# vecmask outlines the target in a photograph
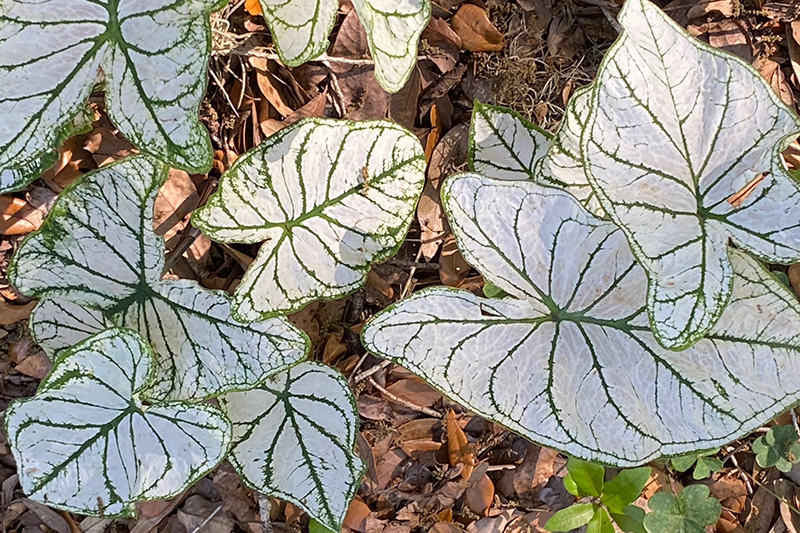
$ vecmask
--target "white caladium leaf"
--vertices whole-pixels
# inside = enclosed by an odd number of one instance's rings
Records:
[[[52,298],[43,298],[32,311],[29,321],[29,328],[33,339],[52,360],[56,359],[63,351],[106,329],[114,327],[113,322],[107,319],[100,310],[85,307],[67,300]]]
[[[143,404],[141,396],[152,377],[151,350],[138,335],[128,329],[108,329],[63,352],[33,398],[12,402],[6,413],[6,431],[17,465],[22,488],[30,498],[50,506],[83,514],[107,516],[132,516],[137,501],[167,498],[179,494],[217,465],[225,456],[231,441],[231,424],[218,409],[211,406],[179,402],[150,405]]]
[[[148,340],[157,353],[156,374],[149,396],[153,399],[176,399],[203,398],[255,384],[305,358],[308,350],[308,337],[281,317],[246,325],[231,317],[230,298],[222,292],[206,290],[193,281],[161,280],[164,258],[164,240],[153,231],[153,207],[156,194],[167,177],[167,167],[146,156],[135,156],[85,175],[60,196],[40,230],[27,239],[15,255],[9,270],[9,279],[24,294],[59,299],[55,302],[43,302],[34,316],[32,328],[39,340],[50,339],[71,329],[73,335],[80,335],[99,323],[97,311],[81,311],[59,300],[65,300],[101,311],[106,320],[135,330]],[[57,342],[46,347],[54,356],[69,336]]]
[[[645,310],[646,274],[632,256],[624,234],[614,224],[592,217],[570,194],[532,182],[495,180],[464,173],[445,182],[442,198],[463,256],[491,282],[514,298],[484,299],[464,291],[446,288],[426,289],[378,314],[363,331],[363,342],[370,351],[406,367],[476,413],[496,421],[530,439],[579,457],[624,466],[643,463],[662,455],[679,455],[717,447],[749,432],[800,400],[800,307],[793,295],[756,260],[738,250],[729,251],[735,280],[730,305],[704,339],[682,352],[666,350],[655,339]]]
[[[282,61],[289,66],[298,66],[323,54],[329,46],[328,36],[333,28],[338,10],[338,0],[259,0],[263,15],[267,23]]]
[[[199,105],[206,88],[211,33],[208,14],[226,3],[219,0],[178,0],[174,2],[134,2],[122,0],[45,0],[39,1],[5,0],[0,7],[0,109],[7,125],[0,132],[0,193],[22,187],[55,162],[57,145],[75,131],[74,117],[82,113],[95,82],[105,76],[108,113],[123,134],[135,145],[176,167],[203,173],[211,166],[211,146],[207,132],[197,119]]]
[[[475,103],[471,122],[469,145],[469,163],[472,170],[491,177],[501,179],[532,179],[562,188],[574,195],[593,213],[602,214],[602,209],[597,201],[585,175],[580,157],[580,136],[588,114],[588,106],[591,87],[585,87],[578,90],[570,101],[563,121],[555,138],[511,109]]]
[[[553,136],[510,109],[480,103],[475,101],[470,127],[468,163],[471,169],[476,172],[499,179],[517,180],[522,179],[534,179],[534,168],[550,149],[553,143]]]
[[[193,214],[193,222],[214,240],[225,242],[253,243],[264,242],[257,257],[245,274],[234,295],[235,314],[242,320],[253,320],[291,312],[314,300],[338,298],[362,286],[371,264],[393,254],[406,236],[424,181],[425,158],[417,137],[401,127],[387,121],[355,122],[312,118],[282,130],[238,159],[220,180],[219,189],[204,206]]]
[[[358,427],[358,416],[355,400],[346,380],[339,372],[321,363],[306,362],[273,377],[252,390],[227,394],[220,398],[220,406],[233,423],[233,445],[229,459],[246,484],[258,492],[290,501],[308,512],[313,518],[333,531],[340,531],[343,519],[363,473],[363,462],[353,453]]]
[[[676,350],[696,342],[717,320],[731,294],[733,272],[727,246],[730,237],[741,247],[770,262],[795,262],[800,259],[800,185],[786,174],[778,155],[800,131],[800,119],[782,102],[762,76],[739,58],[712,48],[690,36],[648,0],[628,0],[619,17],[625,31],[604,59],[596,82],[582,146],[587,175],[605,211],[626,233],[634,254],[649,274],[648,312],[659,342]],[[772,172],[761,181],[759,175]]]
[[[375,75],[379,83],[387,92],[395,93],[402,89],[415,67],[418,46],[420,35],[427,25],[431,14],[431,0],[407,0],[400,2],[393,0],[353,0],[353,5],[366,32],[371,55],[375,63]]]

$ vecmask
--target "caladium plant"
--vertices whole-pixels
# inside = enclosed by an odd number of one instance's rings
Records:
[[[167,498],[180,493],[218,464],[226,454],[231,441],[231,423],[216,407],[180,402],[145,404],[143,396],[154,378],[155,361],[148,345],[132,330],[111,328],[101,332],[75,345],[61,355],[33,398],[14,401],[5,413],[6,431],[17,464],[22,488],[30,498],[54,507],[88,515],[113,516],[132,516],[136,501]]]
[[[53,357],[87,332],[113,324],[133,328],[151,343],[156,353],[155,376],[147,394],[150,399],[195,399],[218,395],[228,390],[246,388],[304,359],[309,351],[307,336],[282,317],[248,324],[232,319],[229,296],[221,292],[206,290],[194,281],[161,279],[164,265],[164,241],[153,231],[153,206],[156,194],[168,175],[167,167],[146,156],[134,156],[81,177],[60,196],[40,230],[28,237],[15,255],[9,268],[9,279],[23,293],[43,298],[33,315],[31,326],[35,338]]]
[[[55,162],[59,143],[86,124],[86,102],[95,84],[104,80],[108,115],[134,145],[175,167],[205,173],[211,166],[212,154],[209,135],[198,119],[198,109],[207,84],[207,70],[211,44],[209,14],[227,3],[221,0],[178,0],[174,2],[143,3],[130,0],[48,0],[40,1],[6,0],[0,6],[0,104],[6,124],[0,133],[0,193],[21,188],[34,179]]]
[[[405,84],[415,67],[419,38],[428,23],[431,12],[431,0],[411,0],[401,3],[384,0],[353,0],[353,5],[366,31],[370,52],[375,64],[375,76],[382,87],[391,94],[399,91]],[[259,0],[264,17],[268,24],[282,61],[289,66],[297,66],[324,54],[329,45],[328,36],[335,23],[338,10],[338,0]]]
[[[661,347],[650,328],[645,305],[646,271],[635,261],[621,229],[588,213],[571,194],[530,181],[495,180],[472,173],[450,177],[443,186],[443,203],[462,254],[485,278],[511,297],[485,300],[465,291],[446,288],[426,289],[376,315],[361,334],[366,349],[410,369],[447,395],[488,419],[494,420],[532,440],[581,458],[630,467],[664,455],[678,455],[716,447],[752,430],[800,400],[796,379],[800,372],[800,308],[795,297],[756,260],[740,250],[728,250],[735,275],[730,304],[704,339],[680,353]]]
[[[648,0],[628,0],[618,18],[625,31],[605,56],[593,86],[581,150],[587,177],[607,215],[623,230],[639,263],[644,267],[649,277],[647,308],[656,337],[666,347],[680,350],[699,340],[721,316],[735,286],[733,261],[727,240],[771,263],[791,263],[800,260],[800,183],[788,175],[780,153],[800,132],[800,120],[751,66],[735,56],[721,52],[693,38]]]
[[[425,159],[421,145],[414,135],[396,124],[385,121],[355,122],[324,119],[309,119],[279,132],[239,158],[221,179],[218,191],[193,216],[194,223],[213,239],[222,242],[263,243],[256,259],[247,270],[233,297],[235,316],[243,320],[255,320],[292,312],[317,299],[331,299],[343,296],[362,286],[372,263],[393,255],[406,236],[424,181]]]

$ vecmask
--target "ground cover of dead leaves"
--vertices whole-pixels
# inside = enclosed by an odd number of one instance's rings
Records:
[[[305,117],[390,118],[417,133],[428,157],[428,179],[412,230],[398,255],[372,269],[365,287],[344,300],[312,304],[290,318],[312,338],[315,358],[337,367],[347,375],[357,395],[362,424],[357,450],[369,467],[345,521],[345,530],[362,533],[527,533],[544,531],[541,527],[554,512],[574,502],[563,486],[565,458],[551,450],[533,445],[494,424],[465,412],[403,369],[368,356],[357,338],[366,320],[378,310],[422,287],[443,284],[479,291],[484,281],[461,257],[442,213],[438,190],[445,175],[465,167],[469,116],[473,100],[510,106],[552,132],[560,123],[564,105],[576,88],[589,82],[615,33],[608,19],[619,7],[609,0],[444,0],[435,2],[431,23],[423,34],[418,65],[405,89],[391,96],[376,83],[368,59],[366,36],[350,4],[343,1],[327,60],[289,69],[279,63],[256,1],[234,1],[213,19],[214,45],[208,93],[201,112],[215,147],[214,169],[206,176],[173,170],[156,203],[155,227],[166,239],[171,276],[197,280],[210,289],[232,290],[256,254],[256,246],[213,244],[191,226],[189,214],[213,192],[218,177],[237,157],[278,130]],[[113,522],[55,511],[26,499],[19,488],[12,456],[0,433],[0,513],[3,533],[261,533],[265,531],[306,531],[309,517],[289,503],[259,501],[226,463],[176,499],[140,505],[139,518]],[[97,119],[91,132],[67,140],[57,164],[23,192],[0,197],[0,410],[15,398],[31,396],[50,363],[26,333],[26,320],[35,302],[17,293],[4,278],[9,259],[23,237],[38,228],[58,193],[79,175],[134,152],[104,115],[100,95],[92,96]],[[674,0],[661,6],[696,37],[747,59],[766,77],[783,100],[796,108],[800,99],[800,4],[791,2]],[[750,448],[752,437],[722,449],[725,468],[704,482],[724,506],[723,516],[712,530],[724,533],[792,533],[800,531],[800,465],[786,474],[758,467]],[[652,477],[639,503],[660,490],[675,490],[695,480],[654,463]],[[800,146],[796,143],[784,154],[791,167],[800,167]],[[800,293],[800,265],[783,270]]]

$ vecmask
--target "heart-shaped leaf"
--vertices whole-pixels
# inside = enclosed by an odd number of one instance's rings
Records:
[[[234,440],[230,460],[247,485],[259,492],[287,500],[307,511],[312,517],[332,531],[339,531],[350,502],[356,490],[364,469],[362,461],[353,453],[358,425],[358,416],[354,398],[345,378],[331,367],[315,362],[306,362],[272,378],[253,390],[230,393],[220,398],[221,407],[233,422]]]
[[[415,67],[420,35],[427,25],[431,12],[430,0],[411,0],[400,3],[387,0],[353,0],[353,5],[366,32],[370,52],[375,64],[375,75],[380,85],[388,92],[395,93],[402,89]],[[329,46],[328,36],[334,25],[338,8],[338,0],[259,0],[263,13],[275,41],[278,52],[283,62],[290,66],[296,66],[322,55]]]
[[[146,406],[142,403],[141,394],[147,389],[152,378],[152,355],[149,348],[137,334],[127,329],[108,329],[63,352],[33,398],[15,401],[6,412],[6,431],[17,465],[22,488],[30,498],[50,506],[83,514],[107,516],[132,516],[136,501],[166,498],[179,494],[213,468],[224,458],[231,440],[231,427],[225,416],[214,407],[180,402]]]
[[[150,397],[158,399],[202,398],[255,384],[303,359],[307,352],[307,337],[282,317],[246,325],[232,318],[229,297],[221,292],[205,290],[193,281],[160,280],[164,263],[164,242],[153,230],[153,203],[159,188],[167,176],[167,168],[146,156],[135,156],[85,175],[61,195],[40,230],[27,239],[14,256],[9,271],[9,279],[23,293],[69,301],[97,309],[111,322],[134,329],[149,341],[158,355]],[[44,311],[34,313],[34,330],[39,340],[65,333],[69,327],[76,333],[86,330],[90,312],[70,309],[63,303],[43,302]],[[55,348],[63,347],[69,337],[57,342]]]
[[[40,1],[6,0],[0,7],[0,105],[6,125],[0,133],[0,193],[24,187],[55,162],[57,145],[76,131],[75,117],[84,114],[86,102],[97,80],[105,78],[108,114],[120,130],[134,145],[176,167],[195,172],[205,172],[210,168],[212,156],[209,136],[196,115],[207,84],[207,68],[211,45],[209,13],[225,4],[219,0],[179,0],[169,3],[140,3],[115,0],[46,0]]]
[[[717,50],[691,37],[648,0],[629,0],[618,18],[625,31],[605,57],[597,77],[582,147],[588,178],[606,212],[625,231],[635,256],[649,274],[648,313],[658,341],[670,349],[682,349],[701,339],[721,315],[731,295],[733,274],[727,239],[766,261],[785,263],[800,261],[800,184],[788,175],[779,154],[800,131],[800,121],[754,69],[737,57]]]
[[[800,460],[800,446],[798,433],[793,426],[782,426],[778,425],[770,428],[766,434],[757,438],[752,445],[753,452],[757,454],[756,459],[759,465],[764,468],[774,467],[783,472],[787,472],[792,469],[792,465]]]
[[[220,180],[220,187],[203,208],[193,214],[194,223],[213,239],[224,242],[256,243],[264,241],[257,257],[245,274],[234,295],[235,314],[245,321],[294,312],[313,300],[338,298],[362,286],[371,264],[395,253],[407,233],[424,180],[425,158],[417,137],[401,127],[386,121],[359,122],[313,119],[282,130],[240,158]]]
[[[489,280],[516,299],[486,300],[464,291],[436,287],[416,294],[374,317],[363,332],[363,343],[372,352],[401,364],[471,410],[540,443],[586,459],[626,466],[645,462],[661,455],[678,455],[719,446],[755,428],[800,400],[795,378],[800,371],[800,309],[794,296],[755,260],[739,250],[729,251],[735,274],[732,299],[717,325],[695,346],[679,353],[664,349],[653,336],[645,310],[646,274],[631,255],[624,234],[614,225],[589,215],[570,194],[532,182],[493,180],[469,173],[450,178],[443,187],[444,204],[463,256]]]

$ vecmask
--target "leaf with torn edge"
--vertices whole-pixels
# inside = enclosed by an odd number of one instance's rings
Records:
[[[212,163],[210,138],[204,126],[198,121],[198,110],[207,85],[207,69],[211,46],[210,13],[226,3],[219,0],[177,0],[171,3],[140,3],[115,0],[45,0],[34,2],[7,0],[0,7],[0,108],[7,124],[0,133],[0,193],[21,188],[37,177],[56,161],[58,145],[73,134],[85,130],[87,100],[96,82],[104,80],[108,114],[121,131],[134,145],[176,167],[195,172],[206,172]]]
[[[444,184],[443,201],[463,256],[490,281],[513,298],[483,299],[465,291],[442,288],[424,290],[374,316],[361,335],[364,345],[371,352],[402,365],[471,410],[532,440],[587,460],[623,466],[639,465],[662,455],[679,455],[717,447],[753,430],[800,400],[795,378],[800,372],[800,305],[789,291],[758,262],[739,250],[729,250],[734,273],[733,297],[719,321],[698,344],[680,353],[664,349],[652,335],[645,307],[646,275],[629,250],[624,234],[614,224],[594,218],[570,194],[532,182],[495,180],[472,174],[459,174]]]
[[[8,277],[20,291],[43,299],[35,311],[31,327],[37,339],[43,343],[52,357],[69,342],[109,323],[132,328],[148,340],[157,354],[155,376],[147,396],[153,399],[199,399],[255,384],[305,358],[308,350],[307,337],[282,317],[247,325],[232,318],[229,297],[221,292],[207,290],[190,280],[161,280],[164,263],[164,242],[153,230],[153,204],[159,188],[167,178],[167,167],[146,156],[134,156],[82,176],[60,196],[40,230],[29,237],[13,257]],[[97,310],[82,310],[68,302]]]
[[[193,216],[193,222],[211,238],[222,242],[263,243],[255,261],[246,272],[234,295],[235,314],[242,320],[252,320],[290,313],[317,299],[335,299],[363,286],[371,264],[393,254],[406,236],[424,181],[425,156],[417,138],[405,129],[387,121],[356,122],[309,118],[277,133],[238,159],[221,179],[218,191]]]
[[[734,270],[727,240],[771,263],[791,263],[800,260],[800,184],[789,176],[779,154],[800,132],[800,118],[779,99],[770,86],[751,66],[735,56],[722,52],[694,39],[648,0],[628,0],[618,18],[625,31],[604,58],[594,88],[582,148],[587,176],[607,214],[624,230],[635,256],[647,272],[649,280],[647,310],[658,341],[670,349],[682,349],[698,341],[720,317],[732,293]]]
[[[18,468],[21,486],[29,498],[53,507],[83,514],[108,517],[134,515],[134,502],[167,498],[179,494],[212,469],[224,458],[231,441],[231,424],[218,409],[212,406],[180,402],[144,405],[141,397],[153,378],[152,353],[141,337],[128,329],[108,329],[78,344],[61,355],[33,398],[14,401],[6,413],[6,430]]]
[[[354,397],[345,378],[336,370],[318,362],[306,362],[273,377],[251,390],[226,394],[220,398],[220,406],[233,423],[234,433],[230,460],[246,484],[258,492],[287,500],[297,505],[326,527],[333,531],[341,530],[342,522],[363,474],[364,464],[353,451],[358,427],[358,415]]]

